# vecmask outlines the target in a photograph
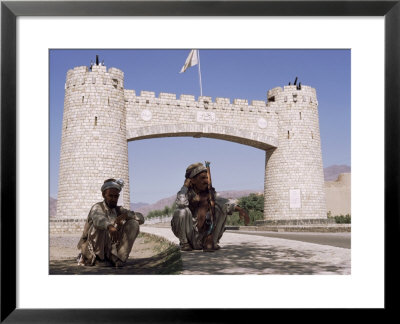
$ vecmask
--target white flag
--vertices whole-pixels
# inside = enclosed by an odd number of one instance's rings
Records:
[[[179,73],[181,73],[185,72],[187,68],[191,67],[198,64],[198,50],[191,50],[191,51],[188,56],[184,65]]]

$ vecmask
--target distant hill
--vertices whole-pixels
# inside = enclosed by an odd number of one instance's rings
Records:
[[[333,165],[326,168],[324,168],[324,180],[327,181],[336,181],[340,173],[351,173],[351,167],[347,165]]]
[[[137,203],[131,203],[130,208],[135,211],[140,212],[146,216],[150,211],[155,210],[160,210],[167,206],[171,206],[176,198],[175,194],[167,198],[164,198],[152,204],[144,203],[143,202]],[[346,165],[333,165],[324,169],[324,181],[335,181],[338,177],[340,173],[351,173],[351,167]],[[249,195],[251,193],[263,193],[263,190],[239,190],[235,191],[222,191],[217,193],[224,198],[229,198],[236,199],[245,196]],[[51,197],[50,198],[50,217],[56,217],[56,208],[57,200]]]
[[[148,203],[138,202],[140,203],[131,203],[130,205],[130,209],[134,210],[138,210],[138,209],[148,205],[150,204]]]
[[[176,197],[175,195],[167,198],[164,198],[152,204],[148,204],[144,206],[137,208],[132,208],[134,211],[142,213],[145,217],[150,211],[155,210],[160,210],[164,208],[166,206],[171,206],[173,203]]]

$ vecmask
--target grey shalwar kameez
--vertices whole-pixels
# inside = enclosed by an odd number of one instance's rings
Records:
[[[197,214],[198,208],[196,208],[196,192],[191,188],[187,188],[186,186],[182,186],[181,190],[177,194],[176,202],[177,208],[174,212],[171,222],[171,227],[175,236],[179,238],[181,246],[185,244],[189,243],[193,249],[203,249],[203,241],[206,235],[206,232],[201,233],[197,227]],[[213,243],[215,247],[222,236],[225,229],[225,225],[228,214],[232,214],[236,205],[233,201],[216,196],[214,189],[213,192],[215,203],[215,212],[216,220],[212,236],[213,236]]]
[[[89,213],[85,226],[83,234],[77,246],[86,260],[91,264],[95,264],[96,256],[101,260],[107,259],[114,262],[118,259],[125,263],[128,258],[135,240],[139,232],[139,225],[144,223],[143,215],[139,213],[135,213],[122,207],[111,208],[110,209],[104,201],[94,204]],[[126,213],[127,215],[125,223],[117,228],[119,235],[119,243],[113,243],[108,230],[108,226],[113,225],[117,216]]]

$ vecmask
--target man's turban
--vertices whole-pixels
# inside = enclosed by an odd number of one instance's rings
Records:
[[[199,163],[192,164],[186,168],[185,178],[194,178],[194,177],[202,172],[207,171],[207,169],[203,164],[199,162]]]
[[[101,191],[103,192],[108,189],[116,189],[119,191],[121,191],[124,185],[124,181],[121,179],[116,180],[114,179],[107,179],[106,181],[105,179],[103,186],[102,184]]]

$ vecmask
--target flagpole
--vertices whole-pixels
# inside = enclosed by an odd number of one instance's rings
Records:
[[[202,84],[201,75],[200,60],[200,52],[201,51],[197,50],[198,54],[198,58],[199,62],[198,67],[199,75],[200,91],[200,96],[202,96]]]

